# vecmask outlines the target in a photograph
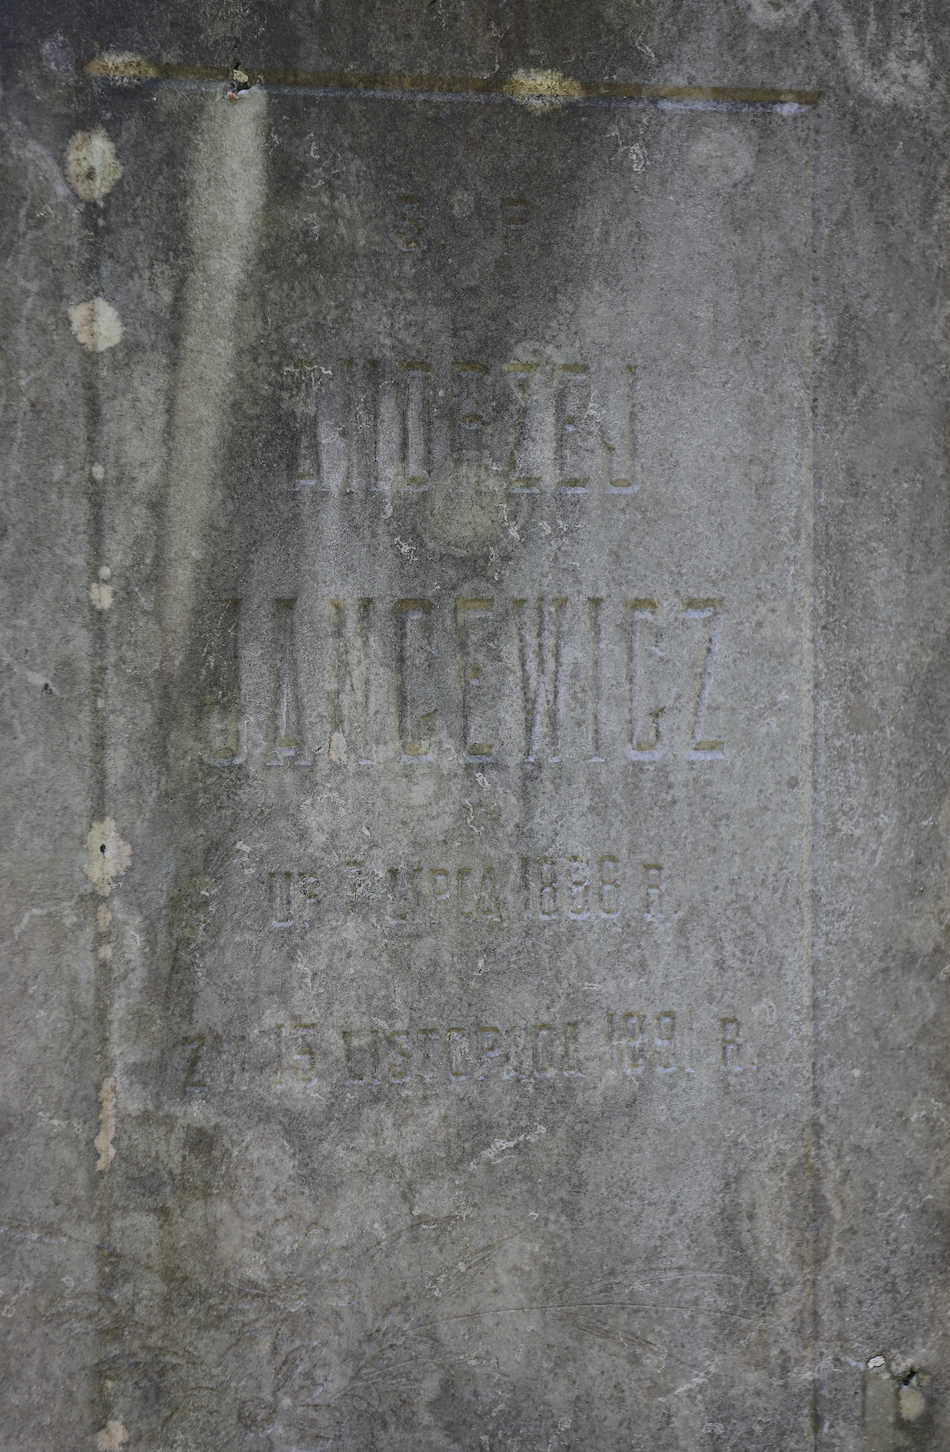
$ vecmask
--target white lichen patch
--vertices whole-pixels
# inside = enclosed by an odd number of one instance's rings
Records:
[[[132,852],[130,844],[122,839],[112,818],[107,818],[101,821],[94,822],[87,837],[88,859],[85,870],[95,887],[98,894],[104,897],[110,894],[112,880],[125,874],[131,864]]]
[[[102,611],[110,609],[113,603],[114,595],[113,588],[106,583],[94,582],[90,587],[90,596],[92,604],[97,610]]]
[[[523,69],[515,72],[505,83],[503,90],[516,101],[530,109],[537,111],[544,111],[559,107],[583,95],[583,88],[578,82],[555,70]]]
[[[72,332],[83,347],[92,352],[103,352],[117,345],[123,336],[123,327],[117,310],[103,298],[97,297],[68,309]]]
[[[115,147],[105,130],[100,126],[90,132],[78,131],[71,139],[66,151],[66,174],[71,187],[83,201],[99,201],[109,193],[123,174],[123,169],[117,158]]]
[[[100,1172],[107,1170],[115,1156],[114,1138],[116,1127],[116,1110],[117,1106],[115,1080],[112,1076],[103,1082],[98,1095],[100,1105],[99,1132],[94,1141],[94,1146],[98,1154],[96,1170]]]
[[[139,55],[131,52],[110,51],[86,63],[84,69],[88,74],[107,76],[116,81],[135,81],[158,78],[161,74],[159,67],[149,62]]]
[[[124,1425],[120,1421],[110,1420],[97,1434],[96,1442],[97,1452],[118,1452],[129,1440],[129,1435]]]
[[[919,1389],[913,1385],[904,1385],[899,1388],[898,1396],[900,1416],[903,1421],[916,1421],[926,1410],[926,1399]]]

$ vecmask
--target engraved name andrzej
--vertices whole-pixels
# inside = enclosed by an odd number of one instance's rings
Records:
[[[632,364],[594,365],[582,360],[558,362],[533,357],[494,364],[484,361],[423,358],[381,359],[296,360],[290,371],[295,383],[296,442],[290,483],[293,489],[344,495],[383,495],[397,489],[421,494],[440,484],[500,488],[514,494],[557,492],[582,496],[597,488],[610,496],[628,496],[637,492],[634,403],[637,372]]]

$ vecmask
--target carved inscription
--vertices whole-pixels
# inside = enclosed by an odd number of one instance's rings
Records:
[[[448,601],[417,596],[393,600],[331,597],[317,604],[317,626],[302,654],[299,621],[306,602],[286,597],[244,612],[244,644],[264,636],[271,662],[266,766],[306,768],[320,762],[371,767],[394,750],[405,764],[425,765],[450,748],[462,765],[516,764],[543,769],[564,760],[652,765],[666,758],[705,764],[725,759],[726,742],[711,724],[724,705],[719,683],[726,614],[722,598],[686,596],[665,602],[648,595],[606,598],[553,593],[535,597],[465,596]],[[242,764],[241,725],[246,716],[240,689],[242,665],[237,646],[240,600],[222,602],[208,632],[220,642],[204,670],[202,703],[204,759],[214,766]],[[424,449],[414,442],[413,467],[423,468]]]
[[[430,233],[430,203],[423,194],[405,194],[396,196],[393,200],[392,238],[398,251],[417,255],[428,248]],[[496,203],[503,253],[512,251],[510,238],[519,236],[527,230],[529,218],[529,202],[524,196],[503,197]],[[474,199],[468,198],[454,208],[456,219],[470,214],[475,208]],[[445,217],[433,216],[432,230],[436,237],[444,233]],[[437,244],[443,251],[447,244],[443,241]]]
[[[317,1019],[279,1022],[257,1034],[251,1050],[246,1035],[199,1034],[182,1037],[182,1091],[189,1094],[285,1089],[335,1081],[348,1089],[442,1087],[496,1081],[528,1084],[688,1078],[700,1071],[731,1078],[745,1073],[741,1022],[736,1016],[706,1017],[698,1028],[693,1010],[667,1006],[659,1009],[609,1010],[599,1019],[545,1017],[515,1021],[503,1016],[476,1021],[406,1023],[389,1028],[368,1025],[325,1030]]]
[[[626,912],[647,925],[664,923],[662,867],[655,863],[625,865],[615,852],[595,854],[522,856],[519,864],[501,861],[452,861],[448,856],[436,861],[369,869],[365,860],[343,860],[306,869],[277,869],[267,873],[266,922],[275,930],[335,927],[361,920],[396,929],[421,928],[468,924],[482,927],[518,921],[538,925],[594,923],[620,920]]]
[[[292,489],[369,496],[401,489],[417,492],[429,489],[437,475],[441,487],[500,487],[514,494],[554,493],[584,497],[596,489],[612,498],[637,491],[634,398],[637,372],[633,364],[594,365],[584,360],[437,360],[431,358],[296,360],[290,372],[295,381],[296,442],[292,450],[291,485]],[[397,247],[416,253],[427,245],[422,199],[405,196],[398,201]],[[526,226],[526,203],[511,198],[502,208],[502,230],[506,244]]]
[[[183,1087],[186,1092],[247,1090],[249,1086],[248,1073],[248,1038],[243,1034],[229,1039],[219,1034],[187,1036],[181,1042],[188,1054]]]
[[[425,248],[428,226],[426,218],[426,203],[424,197],[417,195],[404,195],[396,197],[396,222],[394,228],[395,241],[399,251],[416,252]]]

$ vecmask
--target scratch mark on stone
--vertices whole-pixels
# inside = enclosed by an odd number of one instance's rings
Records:
[[[100,1115],[100,1131],[94,1142],[94,1146],[98,1152],[96,1170],[101,1172],[107,1170],[115,1156],[114,1138],[116,1127],[116,1099],[115,1078],[110,1076],[103,1083],[99,1091]]]

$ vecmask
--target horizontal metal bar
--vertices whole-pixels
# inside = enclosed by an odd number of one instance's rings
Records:
[[[554,74],[517,74],[506,77],[453,77],[345,72],[318,72],[246,68],[245,72],[251,85],[319,95],[354,95],[369,98],[400,96],[427,99],[455,96],[552,105],[589,102],[646,102],[696,106],[734,104],[779,110],[786,114],[815,105],[823,94],[817,90],[653,85],[578,81]],[[86,75],[122,83],[153,81],[203,82],[234,86],[234,73],[230,68],[150,62],[130,54],[91,58],[82,65]]]

